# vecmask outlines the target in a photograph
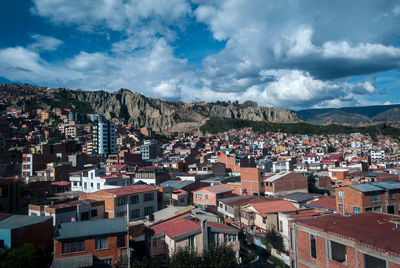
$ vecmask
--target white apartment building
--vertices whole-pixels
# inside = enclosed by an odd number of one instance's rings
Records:
[[[92,168],[94,169],[89,169],[70,173],[71,191],[81,191],[87,193],[91,193],[96,191],[118,187],[130,185],[129,178],[125,178],[119,175],[115,175],[109,176],[106,175],[106,169]]]
[[[371,151],[371,159],[385,159],[385,151],[383,150],[379,150],[375,151]]]

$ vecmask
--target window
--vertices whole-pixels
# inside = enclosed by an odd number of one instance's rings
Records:
[[[181,204],[185,203],[185,198],[180,198],[180,202]]]
[[[364,254],[364,267],[367,268],[386,268],[386,261],[366,254]]]
[[[337,177],[337,173],[336,172],[332,172],[332,177]]]
[[[150,207],[145,207],[144,210],[144,214],[145,216],[149,215],[150,216],[153,212],[153,207],[152,206]]]
[[[205,195],[205,199],[208,200],[208,195]]]
[[[342,191],[338,191],[338,195],[339,199],[343,200],[344,198],[344,192]]]
[[[391,192],[386,192],[387,196],[387,198],[388,200],[393,199],[394,199],[393,193]]]
[[[310,234],[310,254],[312,258],[316,258],[317,257],[316,246],[316,240],[314,235],[312,234]]]
[[[360,213],[360,208],[358,207],[354,207],[353,210],[354,213]]]
[[[97,189],[100,189],[100,183],[97,183]]]
[[[289,232],[290,240],[290,248],[293,249],[294,249],[294,237],[293,228],[290,228]]]
[[[96,217],[97,215],[97,209],[92,209],[91,212],[91,217]]]
[[[344,208],[343,204],[339,204],[339,211],[342,212]]]
[[[0,240],[0,249],[4,249],[5,247],[5,245],[4,240]]]
[[[154,194],[152,193],[147,193],[145,194],[144,195],[144,201],[150,201],[154,200]]]
[[[125,245],[126,243],[126,235],[124,234],[118,234],[117,237],[117,247],[119,248],[127,246]]]
[[[91,182],[91,188],[95,187],[94,186],[93,182],[92,184]]]
[[[75,180],[73,183],[73,186],[77,187],[75,186],[77,186],[77,182]]]
[[[371,198],[371,203],[378,203],[379,201],[379,195],[372,195]]]
[[[196,199],[198,200],[202,200],[203,199],[203,195],[201,194],[196,194]]]
[[[123,217],[127,214],[126,213],[125,211],[120,211],[122,212],[117,212],[116,215],[116,217]]]
[[[190,238],[189,236],[189,248],[192,249],[196,249],[196,243],[195,236],[191,236]]]
[[[342,244],[333,241],[329,241],[330,247],[329,246],[330,251],[329,253],[330,259],[340,263],[345,263],[347,260],[346,246]]]
[[[283,231],[283,222],[281,221],[279,221],[279,231]]]
[[[80,220],[82,221],[89,220],[89,212],[82,212],[80,215]]]
[[[369,208],[365,208],[365,212],[372,212],[373,208],[371,207],[367,207]]]
[[[395,208],[394,210],[394,205],[388,205],[387,208],[387,213],[392,214],[394,214]]]
[[[87,189],[87,182],[84,182],[84,189]]]
[[[107,244],[107,237],[99,237],[101,238],[96,238],[95,247],[96,250],[103,249],[107,249],[108,245]]]
[[[130,204],[135,204],[139,203],[139,196],[137,195],[132,195],[134,196],[130,196]]]
[[[264,186],[264,182],[261,182],[261,186]]]
[[[62,245],[62,252],[63,254],[79,252],[85,251],[85,245],[84,240],[79,240],[81,241],[75,241],[63,242]]]
[[[116,201],[117,206],[124,205],[126,204],[127,198],[125,197],[119,197],[121,198],[117,198]]]
[[[376,212],[381,212],[381,206],[376,206],[378,207],[375,207],[372,209]]]
[[[130,211],[130,219],[140,218],[140,209],[134,209]]]

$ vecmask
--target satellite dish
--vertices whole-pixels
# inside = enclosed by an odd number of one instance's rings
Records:
[[[71,218],[71,222],[76,222],[76,220],[73,216],[73,218]]]

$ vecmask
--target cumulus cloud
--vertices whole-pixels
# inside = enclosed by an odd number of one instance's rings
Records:
[[[298,1],[283,0],[279,1],[254,0],[251,5],[247,0],[227,1],[201,0],[141,0],[99,0],[78,1],[56,0],[33,0],[32,13],[45,18],[55,25],[75,28],[83,32],[97,33],[110,32],[119,34],[119,40],[111,42],[109,51],[86,52],[82,51],[66,59],[51,63],[41,57],[40,51],[54,51],[63,44],[61,40],[46,36],[32,35],[34,42],[26,47],[16,46],[0,50],[0,75],[10,80],[37,83],[52,86],[66,86],[74,88],[115,90],[122,87],[139,91],[149,96],[187,101],[197,99],[209,101],[222,100],[256,101],[261,105],[295,108],[352,105],[359,105],[361,97],[377,94],[375,81],[372,77],[362,82],[350,83],[348,78],[357,75],[367,75],[400,68],[400,48],[393,45],[400,34],[400,28],[396,27],[400,23],[399,6],[390,0],[375,1],[371,0],[348,1],[344,0]],[[226,42],[225,47],[217,53],[209,55],[202,60],[202,69],[196,69],[184,58],[175,56],[176,41],[189,23],[201,23],[207,26],[214,39]]]
[[[45,17],[57,24],[68,24],[77,25],[80,29],[88,31],[96,31],[100,29],[109,29],[131,33],[138,27],[143,26],[145,21],[149,19],[156,19],[161,23],[168,25],[176,24],[183,17],[191,13],[191,9],[189,3],[184,0],[130,0],[126,1],[122,0],[92,0],[80,1],[58,0],[33,0],[34,5],[31,9],[34,14]]]
[[[37,52],[21,47],[0,49],[0,76],[5,77],[10,80],[19,81],[24,81],[47,84],[51,81],[54,85],[58,83],[62,86],[67,85],[67,84],[73,76],[77,79],[83,78],[81,73],[66,69],[57,65],[50,64],[43,60]]]
[[[45,51],[53,51],[57,50],[58,47],[63,44],[63,41],[53,37],[36,34],[31,35],[31,37],[35,41],[27,47],[32,50]]]

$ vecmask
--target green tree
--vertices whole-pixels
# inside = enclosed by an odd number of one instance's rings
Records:
[[[234,267],[236,263],[235,260],[235,253],[233,249],[230,245],[224,244],[217,245],[213,244],[208,247],[208,249],[203,252],[203,262],[206,267],[220,268],[229,267]]]
[[[334,147],[331,145],[329,145],[327,149],[327,150],[328,153],[332,153],[336,151]]]
[[[264,245],[270,250],[272,248],[282,252],[284,251],[284,246],[283,237],[274,229],[269,229],[265,234],[264,239],[261,240]]]
[[[311,193],[319,193],[319,191],[315,184],[316,184],[316,177],[311,173],[307,176],[308,192]]]
[[[29,243],[27,243],[21,247],[5,250],[1,253],[0,258],[0,268],[12,267],[16,268],[37,267],[44,267],[48,266],[47,260],[44,256],[43,252],[34,245]]]
[[[197,252],[197,251],[188,247],[180,247],[176,250],[175,250],[170,259],[170,263],[169,267],[176,268],[185,268],[198,267],[201,263],[201,257]]]
[[[156,266],[154,260],[147,256],[146,256],[141,259],[134,259],[132,263],[133,265],[133,267],[142,268],[149,268],[154,267]]]

